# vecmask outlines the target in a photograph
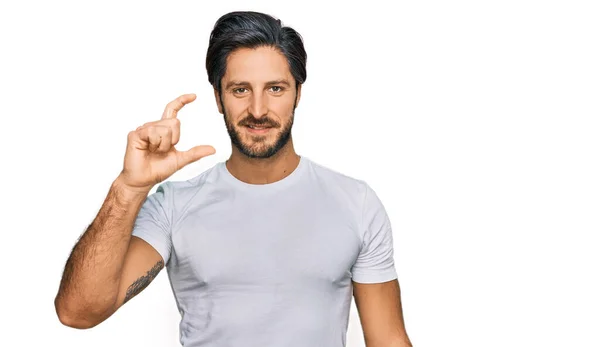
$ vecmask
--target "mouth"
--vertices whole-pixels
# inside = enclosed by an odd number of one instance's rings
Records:
[[[264,134],[268,132],[272,129],[272,127],[260,126],[255,126],[249,125],[244,127],[251,133],[256,134]]]

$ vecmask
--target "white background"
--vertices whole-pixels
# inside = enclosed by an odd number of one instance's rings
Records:
[[[199,97],[179,114],[182,124],[181,150],[200,144],[213,144],[218,153],[191,165],[169,179],[185,180],[228,158],[231,148],[222,118],[218,114],[204,66],[209,33],[217,17],[231,10],[245,9],[268,12],[302,33],[308,55],[308,73],[293,132],[297,152],[333,169],[369,182],[385,204],[394,227],[396,259],[408,332],[415,346],[600,346],[599,247],[600,167],[600,31],[598,7],[594,1],[454,1],[370,2],[231,1],[93,2],[37,1],[3,2],[0,8],[1,62],[0,67],[2,199],[1,223],[4,272],[1,281],[1,346],[178,346],[178,314],[165,271],[145,290],[102,324],[88,331],[62,327],[54,312],[53,302],[67,256],[78,237],[93,219],[122,164],[127,133],[142,124],[159,118],[166,103],[183,93],[196,93]],[[365,346],[354,303],[348,333],[348,347]]]

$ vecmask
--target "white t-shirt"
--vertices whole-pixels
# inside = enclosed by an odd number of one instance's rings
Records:
[[[388,216],[380,200],[366,182],[337,173],[301,155],[298,167],[284,179],[270,184],[257,185],[245,183],[235,178],[221,162],[188,181],[164,182],[145,201],[135,222],[133,235],[142,238],[155,248],[164,260],[181,317],[180,340],[184,347],[243,347],[341,347],[345,345],[353,289],[352,282],[369,283],[386,282],[397,278],[394,262],[392,230]]]

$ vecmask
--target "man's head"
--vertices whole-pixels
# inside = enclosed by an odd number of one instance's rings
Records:
[[[280,21],[268,15],[255,12],[232,12],[221,17],[216,23],[211,34],[206,61],[208,78],[214,89],[219,112],[224,115],[225,123],[233,145],[243,154],[252,158],[268,158],[275,154],[289,141],[294,118],[294,111],[300,99],[301,86],[306,79],[306,54],[301,37],[295,30],[289,27],[282,27]],[[267,127],[268,129],[253,129],[249,127]]]

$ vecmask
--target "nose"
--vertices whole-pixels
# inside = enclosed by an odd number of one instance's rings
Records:
[[[261,118],[267,114],[268,112],[267,97],[262,93],[254,93],[250,100],[250,104],[248,108],[249,113],[256,118]]]

